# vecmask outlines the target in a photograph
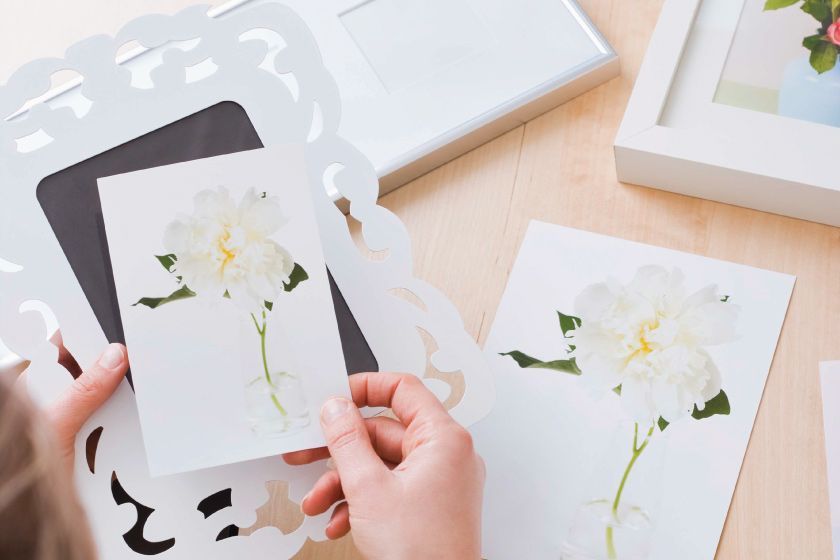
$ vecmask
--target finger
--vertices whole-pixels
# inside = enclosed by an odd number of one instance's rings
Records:
[[[349,507],[347,502],[341,502],[333,512],[329,523],[326,528],[325,533],[328,538],[332,540],[338,539],[346,535],[350,530]]]
[[[75,435],[90,417],[114,392],[122,380],[128,368],[128,361],[125,347],[119,344],[110,344],[95,364],[82,373],[73,383],[48,409],[48,413],[60,437],[70,437]]]
[[[416,420],[429,421],[446,420],[450,418],[446,410],[434,394],[416,376],[405,374],[381,373],[361,373],[349,377],[353,398],[358,406],[381,406],[391,408],[396,416],[407,426]]]
[[[325,512],[334,504],[344,499],[344,495],[338,472],[331,470],[323,474],[305,497],[301,503],[301,511],[308,516],[314,516],[319,515]]]
[[[328,448],[323,447],[320,448],[291,452],[283,454],[282,457],[287,464],[295,466],[311,464],[311,463],[326,459],[330,456]]]
[[[383,483],[390,473],[373,448],[369,434],[358,408],[349,399],[333,398],[326,402],[321,411],[321,423],[329,450],[340,476],[345,495],[351,500],[365,490]]]
[[[363,420],[370,436],[372,446],[379,456],[389,463],[399,463],[402,459],[402,442],[405,432],[405,427],[399,422],[391,418],[378,416]],[[288,465],[304,465],[330,458],[328,447],[320,448],[286,453],[281,456]]]
[[[373,447],[379,456],[388,464],[400,463],[403,458],[402,450],[406,429],[400,422],[391,418],[382,416],[365,419],[365,422],[371,441]]]

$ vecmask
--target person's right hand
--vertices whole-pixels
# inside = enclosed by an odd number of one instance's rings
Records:
[[[339,538],[351,530],[356,547],[368,560],[476,560],[480,558],[481,505],[485,474],[483,462],[474,450],[470,434],[452,419],[436,397],[415,376],[382,373],[352,375],[350,381],[354,403],[346,399],[332,399],[322,407],[321,422],[329,448],[290,453],[283,456],[289,464],[305,464],[332,456],[336,469],[325,473],[303,500],[301,508],[306,515],[322,514],[339,501],[325,533],[332,539]],[[357,406],[390,407],[400,421],[380,416],[363,420]]]

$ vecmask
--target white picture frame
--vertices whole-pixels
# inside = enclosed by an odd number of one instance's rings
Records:
[[[666,0],[614,144],[618,178],[621,182],[636,184],[836,226],[840,226],[840,184],[836,176],[836,148],[840,139],[839,128],[718,104],[713,100],[746,0]]]

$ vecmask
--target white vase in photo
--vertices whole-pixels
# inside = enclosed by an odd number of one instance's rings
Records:
[[[260,313],[243,320],[240,330],[240,345],[243,387],[245,395],[247,421],[254,433],[262,437],[281,437],[298,431],[308,426],[311,420],[299,367],[290,338],[286,336],[277,322],[270,324]]]
[[[664,465],[667,437],[657,429],[628,422],[623,423],[616,429],[606,454],[594,469],[587,487],[587,500],[579,505],[563,545],[561,559],[566,560],[643,560],[648,558],[661,496],[660,481]]]
[[[830,71],[820,74],[810,65],[809,58],[806,54],[787,65],[779,95],[779,102],[778,113],[782,116],[834,126],[840,128],[840,63]]]

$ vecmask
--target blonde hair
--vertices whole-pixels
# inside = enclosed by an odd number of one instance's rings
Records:
[[[0,558],[14,560],[94,560],[95,550],[87,522],[75,493],[71,474],[64,458],[59,455],[54,437],[49,427],[22,390],[0,375]]]

